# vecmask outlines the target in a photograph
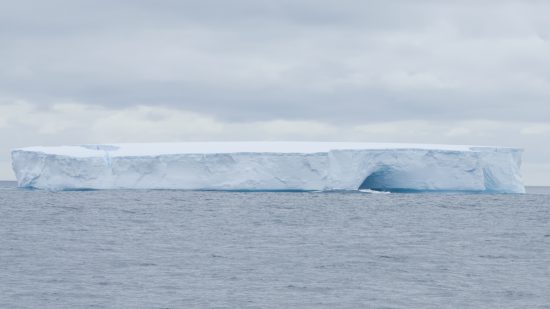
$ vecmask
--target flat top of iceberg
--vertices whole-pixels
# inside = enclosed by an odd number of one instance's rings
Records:
[[[323,153],[333,150],[376,150],[409,149],[455,151],[472,151],[482,149],[494,149],[500,147],[487,147],[459,145],[418,144],[396,143],[368,143],[344,142],[263,142],[190,142],[168,143],[126,143],[104,144],[93,144],[66,146],[41,146],[21,148],[14,150],[30,151],[58,155],[64,155],[76,157],[88,157],[103,156],[107,151],[112,157],[133,156],[151,156],[173,154],[195,154],[218,153]]]

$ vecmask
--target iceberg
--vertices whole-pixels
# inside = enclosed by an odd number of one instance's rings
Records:
[[[525,191],[520,172],[522,149],[513,148],[449,145],[318,142],[189,142],[185,143],[151,143],[101,144],[47,147],[29,147],[12,150],[12,164],[19,187],[56,190],[101,189],[148,189],[305,191],[352,190],[397,191],[452,191],[514,193],[521,193]]]

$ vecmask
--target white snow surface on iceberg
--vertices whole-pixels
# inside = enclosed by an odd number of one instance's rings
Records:
[[[154,143],[108,144],[20,148],[12,151],[12,164],[20,187],[56,190],[87,189],[169,189],[214,190],[353,190],[357,189],[432,191],[467,191],[517,193],[524,193],[520,170],[522,149],[513,148],[447,145],[360,143],[317,142],[187,142],[183,143]]]

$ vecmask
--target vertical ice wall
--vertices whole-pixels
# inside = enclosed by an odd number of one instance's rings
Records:
[[[326,151],[296,152],[236,152],[180,153],[176,152],[155,154],[124,152],[124,145],[87,145],[84,152],[79,148],[18,149],[12,152],[13,167],[20,186],[48,189],[103,189],[122,188],[145,189],[240,190],[355,190],[362,188],[385,190],[442,191],[470,191],[520,193],[524,191],[520,173],[521,150],[507,148],[475,147],[462,149],[417,147],[391,149],[382,147],[347,149],[330,149]]]

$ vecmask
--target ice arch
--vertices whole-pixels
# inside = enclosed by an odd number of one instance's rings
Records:
[[[401,188],[402,184],[399,184],[399,173],[390,167],[384,166],[373,172],[366,177],[358,189],[367,189],[383,191],[393,191],[407,189],[405,188]]]
[[[431,183],[430,177],[425,169],[411,169],[395,168],[391,166],[385,165],[378,167],[366,177],[359,187],[359,189],[368,189],[380,191],[400,192],[415,191],[432,190],[433,186],[429,183]]]

